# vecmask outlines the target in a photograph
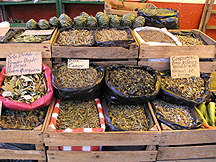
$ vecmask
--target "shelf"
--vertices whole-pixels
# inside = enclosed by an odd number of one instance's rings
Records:
[[[55,1],[40,1],[36,3],[35,3],[32,1],[21,1],[19,2],[0,2],[0,6],[3,5],[18,5],[33,4],[54,4],[57,2]]]
[[[104,4],[104,1],[71,1],[63,0],[62,3],[76,4]]]

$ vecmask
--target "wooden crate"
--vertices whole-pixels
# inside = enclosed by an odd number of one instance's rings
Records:
[[[8,54],[13,53],[31,52],[41,52],[42,54],[43,62],[49,66],[51,67],[51,45],[54,39],[57,32],[57,30],[55,30],[52,35],[51,39],[47,41],[45,41],[41,43],[1,43],[0,46],[1,55],[0,57],[3,61],[5,60],[1,58],[6,58]],[[3,63],[4,65],[4,62],[0,62]]]
[[[139,131],[107,132],[89,133],[77,133],[59,132],[55,132],[52,128],[48,127],[45,131],[44,136],[45,145],[49,147],[47,151],[48,161],[54,162],[65,161],[71,161],[72,158],[74,161],[85,162],[95,162],[99,161],[108,162],[113,161],[124,162],[128,162],[135,161],[133,162],[148,161],[155,161],[157,154],[156,145],[158,145],[160,140],[160,128],[157,121],[155,116],[153,116],[153,121],[154,119],[155,124],[154,128],[150,131],[139,132]],[[60,146],[96,146],[128,146],[147,145],[147,149],[140,151],[92,151],[88,152],[76,151],[61,151],[57,148]]]
[[[138,8],[138,9],[149,8],[157,8],[154,4],[150,3],[145,3],[129,2],[124,2],[113,0],[105,0],[104,11],[104,13],[109,14],[113,14],[117,15],[122,16],[125,14],[130,13],[135,13],[133,14],[137,15],[137,12],[134,10]]]
[[[163,124],[160,125],[162,125],[162,129],[160,141],[158,151],[157,160],[160,161],[168,161],[172,162],[176,161],[181,162],[188,161],[192,161],[199,162],[202,158],[203,160],[209,158],[214,161],[216,157],[216,139],[215,135],[216,133],[216,129],[207,129],[185,130],[172,130],[168,127]],[[169,61],[168,63],[160,62],[153,62],[141,61],[140,65],[147,65],[152,67],[158,70],[169,70]],[[201,67],[200,68],[201,72],[211,73],[215,69],[216,65],[216,62],[208,62],[202,63],[203,62],[200,63]],[[165,52],[164,57],[167,58],[166,54]],[[213,56],[210,58],[214,58]],[[202,54],[205,55],[205,53]]]
[[[43,136],[43,132],[45,127],[47,127],[48,122],[47,124],[48,118],[50,113],[52,113],[52,103],[49,107],[43,124],[39,126],[32,130],[1,130],[0,133],[0,143],[7,143],[11,144],[15,143],[24,144],[34,144],[36,149],[37,150],[20,150],[4,149],[0,149],[0,159],[16,159],[31,160],[46,161],[46,156],[44,143]]]
[[[64,59],[68,58],[79,59],[88,59],[92,62],[97,63],[104,65],[107,65],[115,63],[122,64],[130,64],[137,65],[138,53],[138,45],[136,42],[130,45],[129,44],[129,49],[128,49],[121,47],[83,47],[63,46],[56,45],[53,43],[55,43],[59,34],[58,30],[57,33],[52,44],[52,53],[53,63],[60,62]]]
[[[139,55],[139,60],[138,64],[141,65],[149,65],[156,69],[161,70],[167,69],[169,67],[169,63],[161,62],[156,63],[158,64],[153,64],[150,62],[146,62],[146,60],[151,58],[155,59],[162,58],[168,58],[171,56],[177,56],[192,55],[196,55],[200,57],[198,58],[205,59],[210,59],[214,60],[216,52],[216,41],[212,39],[205,34],[198,30],[184,30],[184,31],[191,31],[200,36],[208,45],[198,46],[149,46],[141,44],[139,40],[136,38],[140,48]],[[204,67],[206,68],[200,68],[203,70],[200,72],[211,72],[215,71],[216,68],[215,63],[211,62],[201,62],[199,66]],[[178,31],[183,31],[182,29]]]

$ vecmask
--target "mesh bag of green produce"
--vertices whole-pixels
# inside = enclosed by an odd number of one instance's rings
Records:
[[[151,26],[155,27],[164,28],[164,27],[168,29],[178,29],[179,27],[179,12],[177,10],[166,8],[153,8],[155,9],[149,8],[143,8],[145,9],[138,10],[138,16],[144,16],[145,18],[145,25],[147,26]]]

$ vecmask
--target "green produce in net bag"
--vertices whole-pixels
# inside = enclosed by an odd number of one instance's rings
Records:
[[[98,23],[100,27],[109,27],[109,17],[105,14],[103,15],[101,15],[98,20]]]
[[[136,17],[136,18],[133,23],[133,28],[143,27],[145,23],[145,18],[143,16],[140,16]]]
[[[34,19],[30,19],[30,20],[26,22],[26,28],[29,29],[37,29],[38,25],[36,21]]]
[[[72,19],[67,15],[65,14],[61,14],[59,18],[58,19],[62,27],[69,27],[73,25]]]
[[[40,21],[39,19],[38,25],[40,28],[41,29],[49,29],[50,27],[49,22],[45,19],[41,19]]]
[[[55,17],[51,17],[49,20],[50,25],[57,27],[59,25],[59,21],[57,17],[53,16]]]
[[[122,21],[122,26],[126,26],[131,27],[132,26],[134,21],[136,17],[137,16],[132,13],[128,13],[124,15],[123,14]]]
[[[87,20],[87,26],[90,27],[96,27],[97,25],[97,19],[95,17],[91,16],[89,16]]]
[[[88,18],[89,16],[89,14],[85,12],[83,12],[79,15],[85,18]]]
[[[98,21],[100,17],[104,15],[106,15],[102,12],[97,12],[95,18],[96,16],[96,18]]]
[[[119,16],[115,15],[110,15],[110,26],[113,27],[119,27],[121,22],[121,18],[120,20]]]
[[[74,18],[74,23],[76,27],[85,27],[87,22],[87,18],[80,16],[78,16]]]

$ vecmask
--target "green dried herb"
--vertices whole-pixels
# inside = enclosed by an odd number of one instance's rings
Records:
[[[48,108],[47,107],[44,107],[30,111],[21,111],[17,110],[3,109],[2,112],[0,123],[0,127],[3,128],[8,128],[25,129],[33,129],[42,124],[45,118],[46,114]]]
[[[57,121],[57,129],[59,130],[63,130],[67,128],[73,129],[74,128],[100,128],[100,124],[98,112],[95,101],[81,101],[78,100],[74,101],[62,101],[60,104],[59,113]]]
[[[113,86],[120,92],[127,96],[133,97],[149,95],[153,93],[155,90],[155,86],[156,82],[154,78],[151,74],[146,71],[142,69],[128,68],[118,68],[118,69],[110,71],[109,72],[109,77],[108,79]]]
[[[46,80],[44,72],[43,72],[39,74],[32,74],[17,76],[5,76],[1,89],[1,94],[2,96],[10,99],[15,101],[28,103],[32,103],[46,94],[47,90]]]
[[[109,117],[111,120],[111,124],[118,128],[125,130],[138,131],[144,131],[148,130],[148,121],[145,113],[144,106],[138,105],[117,105],[109,104],[108,107],[108,113]]]
[[[94,86],[96,83],[97,78],[99,74],[98,73],[96,69],[91,66],[87,69],[71,69],[67,68],[66,64],[60,64],[55,67],[55,72],[56,70],[55,76],[58,87],[69,88],[83,88],[91,86]]]
[[[200,98],[204,95],[205,91],[205,81],[201,78],[192,77],[190,78],[182,78],[172,79],[170,76],[166,75],[161,78],[161,84],[163,88],[175,93],[183,97],[191,100],[195,100]]]
[[[200,45],[204,45],[203,41],[198,38],[195,38],[189,35],[186,36],[182,35],[175,35],[182,44],[184,46],[193,46]]]
[[[154,100],[153,103],[156,109],[156,112],[162,114],[165,119],[169,121],[173,122],[182,126],[188,127],[192,127],[193,125],[193,117],[192,117],[189,109],[191,108],[187,106],[185,106],[173,104],[168,103],[161,100]]]
[[[17,42],[21,43],[24,42],[22,43],[27,42],[42,42],[47,40],[48,36],[40,35],[22,35],[23,32],[20,32],[18,33],[13,36],[14,37],[10,39],[9,42],[17,43]]]

